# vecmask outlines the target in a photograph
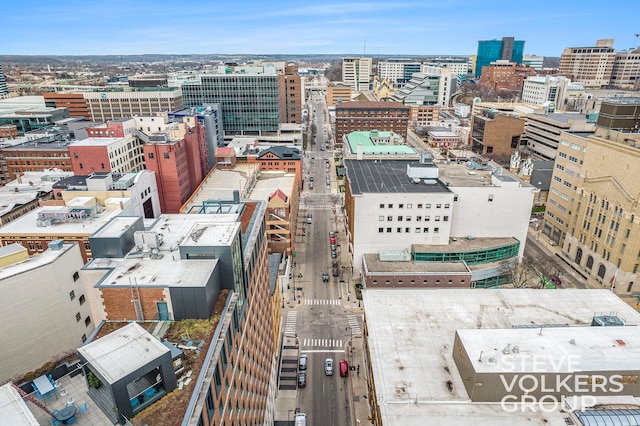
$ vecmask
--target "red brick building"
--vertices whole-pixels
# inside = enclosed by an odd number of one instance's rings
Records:
[[[278,170],[296,174],[299,189],[302,188],[302,160],[298,150],[286,147],[278,146],[274,146],[261,152],[257,158],[257,162],[260,166],[260,170]]]
[[[289,65],[285,67],[285,74],[280,77],[280,90],[281,98],[283,103],[282,108],[282,115],[281,120],[285,123],[293,123],[302,124],[302,114],[304,99],[304,95],[302,91],[301,77],[298,73],[298,69],[297,65]]]
[[[473,115],[471,123],[472,132],[471,136],[472,152],[497,160],[504,161],[508,161],[510,156],[519,146],[524,129],[524,125],[525,121],[519,117],[490,111],[485,111],[483,115]]]
[[[0,127],[0,138],[9,139],[16,138],[18,135],[18,131],[17,126],[13,125],[3,125],[1,126]]]
[[[369,131],[374,130],[394,132],[400,135],[406,140],[407,135],[410,111],[410,107],[394,102],[345,102],[336,105],[336,144],[342,145],[343,136],[356,131]]]
[[[499,61],[483,67],[480,82],[480,86],[485,89],[495,91],[498,95],[502,94],[508,96],[521,96],[523,84],[527,77],[537,75],[537,70],[527,66],[505,61],[506,62]]]

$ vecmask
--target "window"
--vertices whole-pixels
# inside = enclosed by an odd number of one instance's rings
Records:
[[[442,204],[436,204],[436,208],[439,209],[442,207]]]
[[[429,203],[428,202],[425,206],[425,208],[430,209],[431,208],[431,204]]]
[[[400,204],[399,203],[398,208],[404,208],[404,204]]]
[[[412,208],[412,204],[407,204],[407,208],[410,208],[408,209]]]
[[[79,297],[79,301],[80,305],[83,305],[84,304],[86,300],[84,295],[82,295]]]
[[[421,228],[417,228],[419,227],[415,228],[415,233],[420,233],[421,232]]]
[[[398,227],[396,232],[398,233],[402,233],[402,228],[400,227]]]
[[[167,159],[171,158],[170,157],[169,153],[167,152],[164,153],[164,158]]]
[[[387,233],[391,233],[392,232],[392,228],[391,227],[387,227],[386,230]]]
[[[379,208],[384,209],[385,204],[383,203],[379,205]]]
[[[387,216],[387,221],[392,221],[393,220],[393,216]]]
[[[393,204],[388,204],[388,208],[393,208]]]
[[[405,228],[405,233],[410,233],[410,228],[408,227]]]
[[[74,271],[73,278],[74,282],[78,280],[79,278],[79,273],[77,270],[75,273]]]
[[[489,194],[488,199],[489,202],[492,202],[493,200],[493,194]]]
[[[444,207],[445,209],[449,209],[450,208],[450,204],[445,204]]]
[[[83,334],[81,337],[83,343],[85,342],[87,338],[86,335],[87,334]]]
[[[424,219],[426,221],[430,221],[430,216],[425,216]]]
[[[384,216],[379,216],[379,221],[384,221]]]
[[[79,312],[77,312],[75,317],[77,322],[79,322],[81,320],[81,316]]]
[[[70,300],[74,300],[75,298],[75,292],[73,291],[72,290],[69,294]]]
[[[419,209],[423,208],[423,204],[417,204],[417,208]]]
[[[412,219],[412,217],[410,216],[406,216],[405,219],[405,221],[411,221]]]
[[[422,220],[422,216],[416,216],[416,221],[421,221]]]
[[[397,219],[399,221],[403,221],[403,216],[398,216]]]
[[[440,221],[440,216],[435,216],[435,221]]]
[[[449,216],[444,216],[443,219],[443,221],[447,222],[449,220]]]
[[[90,316],[87,316],[85,319],[85,326],[89,326],[91,324],[91,320]]]
[[[434,227],[434,231],[432,232],[436,233],[439,233],[439,228],[438,227]]]
[[[456,194],[454,194],[454,200],[453,198],[454,203],[456,201],[458,201],[458,195]]]
[[[430,228],[427,227],[423,228],[423,232],[426,233],[430,232],[429,231],[429,229]],[[640,253],[639,256],[640,258]]]
[[[383,233],[384,232],[384,228],[383,227],[379,227],[378,230],[379,233]]]

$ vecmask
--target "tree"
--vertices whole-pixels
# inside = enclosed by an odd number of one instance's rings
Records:
[[[510,276],[514,288],[530,288],[535,287],[539,284],[537,278],[531,268],[523,261],[518,262],[516,259],[503,265],[504,273]]]
[[[331,81],[341,81],[342,79],[342,62],[343,61],[339,60],[337,62],[332,64],[324,73],[326,78]]]

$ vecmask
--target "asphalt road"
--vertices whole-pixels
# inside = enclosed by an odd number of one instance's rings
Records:
[[[296,301],[293,306],[296,311],[296,331],[300,344],[300,353],[308,354],[307,388],[298,389],[297,406],[307,417],[308,425],[351,425],[348,378],[339,377],[339,360],[346,358],[345,349],[352,332],[348,322],[348,312],[342,307],[340,282],[332,276],[329,240],[329,231],[334,231],[341,223],[334,219],[334,210],[339,214],[341,197],[331,192],[336,186],[332,162],[327,170],[326,160],[332,158],[331,147],[327,143],[324,130],[327,125],[324,114],[326,110],[323,103],[312,101],[316,111],[310,110],[317,127],[317,143],[308,145],[305,161],[305,188],[301,196],[300,221],[305,229],[305,236],[297,246],[304,245],[301,255],[297,257],[294,272],[296,279]],[[324,367],[325,358],[334,358],[334,376],[325,376]],[[308,184],[308,176],[314,176],[314,189],[310,190]],[[322,283],[322,273],[330,274],[330,283]],[[312,224],[306,224],[307,212],[312,214]],[[338,244],[344,241],[344,231],[338,235]],[[327,187],[327,173],[329,173],[331,184]],[[321,144],[325,144],[325,151],[320,151]]]

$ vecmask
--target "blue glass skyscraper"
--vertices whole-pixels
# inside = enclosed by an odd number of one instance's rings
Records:
[[[482,40],[478,42],[478,49],[476,58],[475,75],[477,77],[481,75],[482,67],[490,65],[490,63],[499,60],[506,60],[520,64],[522,64],[525,41],[518,41],[514,40],[514,37],[504,37],[500,40]]]

